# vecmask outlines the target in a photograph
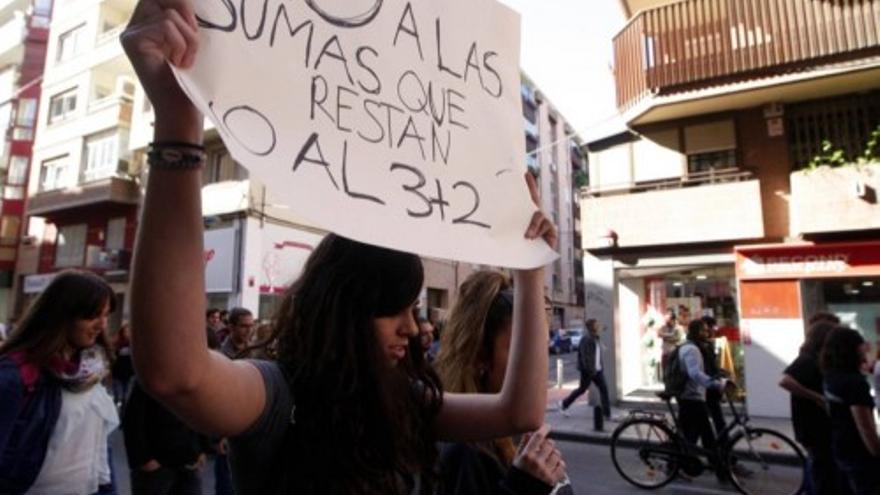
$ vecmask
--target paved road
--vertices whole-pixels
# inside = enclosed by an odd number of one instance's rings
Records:
[[[677,481],[655,492],[643,491],[629,484],[618,475],[611,461],[609,447],[593,444],[566,442],[557,442],[558,446],[562,452],[568,467],[568,471],[575,493],[579,495],[585,494],[594,495],[626,494],[633,495],[640,493],[655,493],[659,495],[690,495],[694,494],[717,495],[725,495],[733,493],[737,493],[732,486],[719,484],[712,475],[704,475],[691,482]]]

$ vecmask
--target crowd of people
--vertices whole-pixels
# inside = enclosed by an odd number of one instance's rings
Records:
[[[807,336],[798,356],[785,370],[779,385],[791,394],[791,414],[796,439],[807,449],[809,472],[807,491],[811,494],[867,495],[880,493],[880,439],[877,432],[875,417],[876,405],[865,375],[880,368],[872,362],[869,345],[858,331],[840,325],[840,320],[833,314],[819,313],[811,318]]]
[[[192,494],[201,492],[201,473],[209,456],[213,456],[218,493],[255,494],[548,494],[564,485],[566,465],[545,427],[548,322],[544,310],[543,268],[513,270],[511,278],[482,271],[466,281],[438,347],[429,341],[430,327],[416,318],[425,274],[419,256],[328,234],[310,255],[299,278],[290,285],[270,326],[256,326],[252,312],[238,307],[225,314],[205,308],[202,217],[200,201],[203,118],[179,86],[168,65],[190,67],[198,48],[197,20],[188,0],[140,0],[121,39],[155,112],[154,140],[147,158],[151,166],[136,244],[130,291],[130,332],[121,330],[114,346],[108,342],[108,316],[116,309],[113,291],[96,275],[74,271],[61,272],[38,297],[0,351],[0,494],[116,494],[109,436],[121,420],[133,494]],[[554,246],[557,241],[556,228],[537,206],[523,237]],[[538,200],[534,178],[524,174],[533,200]],[[115,374],[120,383],[105,387]]]

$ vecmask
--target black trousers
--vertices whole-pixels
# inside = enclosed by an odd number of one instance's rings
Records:
[[[686,440],[693,445],[696,445],[699,440],[703,448],[712,451],[716,448],[716,439],[712,424],[710,422],[709,411],[706,403],[702,401],[679,399],[679,419],[681,426],[682,432]]]
[[[586,393],[592,383],[595,383],[599,391],[603,413],[606,418],[610,418],[611,410],[607,384],[602,369],[591,376],[581,372],[580,381],[578,388],[572,391],[562,402],[562,408],[567,409],[577,398]]]
[[[149,472],[138,469],[131,469],[131,483],[132,495],[201,495],[201,470],[179,469],[168,468],[163,466],[157,470]]]
[[[706,405],[710,414],[715,430],[716,438],[723,443],[726,439],[722,437],[726,424],[722,408],[722,394],[721,390],[714,388],[710,388],[706,390]]]

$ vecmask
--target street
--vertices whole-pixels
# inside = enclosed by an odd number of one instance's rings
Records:
[[[557,442],[568,466],[568,471],[575,493],[582,494],[598,495],[630,493],[637,489],[621,478],[615,470],[611,461],[609,447],[604,445],[570,442]],[[664,494],[702,494],[715,495],[735,492],[732,487],[719,485],[711,474],[707,474],[691,482],[677,481],[657,492]],[[111,436],[113,459],[116,475],[118,495],[127,495],[131,494],[125,454],[121,432],[117,431]],[[202,494],[213,495],[214,476],[211,461],[203,470],[203,483]]]

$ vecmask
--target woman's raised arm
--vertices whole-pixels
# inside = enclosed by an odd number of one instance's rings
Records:
[[[546,404],[548,357],[548,322],[544,307],[543,268],[529,270],[518,270],[514,272],[514,301],[513,324],[509,359],[501,392],[497,394],[445,394],[436,425],[438,435],[442,440],[459,441],[475,441],[495,438],[537,430],[543,425]],[[558,234],[555,227],[543,213],[536,211],[524,237],[531,239],[544,239],[550,246],[555,248]],[[526,178],[533,201],[538,204],[537,188],[533,177],[527,173]]]
[[[235,362],[208,350],[204,316],[205,299],[200,167],[171,168],[155,162],[150,170],[136,244],[131,289],[131,317],[133,358],[139,379],[147,391],[200,431],[231,436],[243,431],[258,418],[265,404],[265,388],[258,370],[245,362]],[[169,65],[185,68],[192,64],[198,48],[198,36],[195,16],[188,0],[140,0],[129,24],[121,37],[123,46],[153,106],[155,113],[155,150],[164,146],[193,154],[202,143],[203,117],[177,84]]]

